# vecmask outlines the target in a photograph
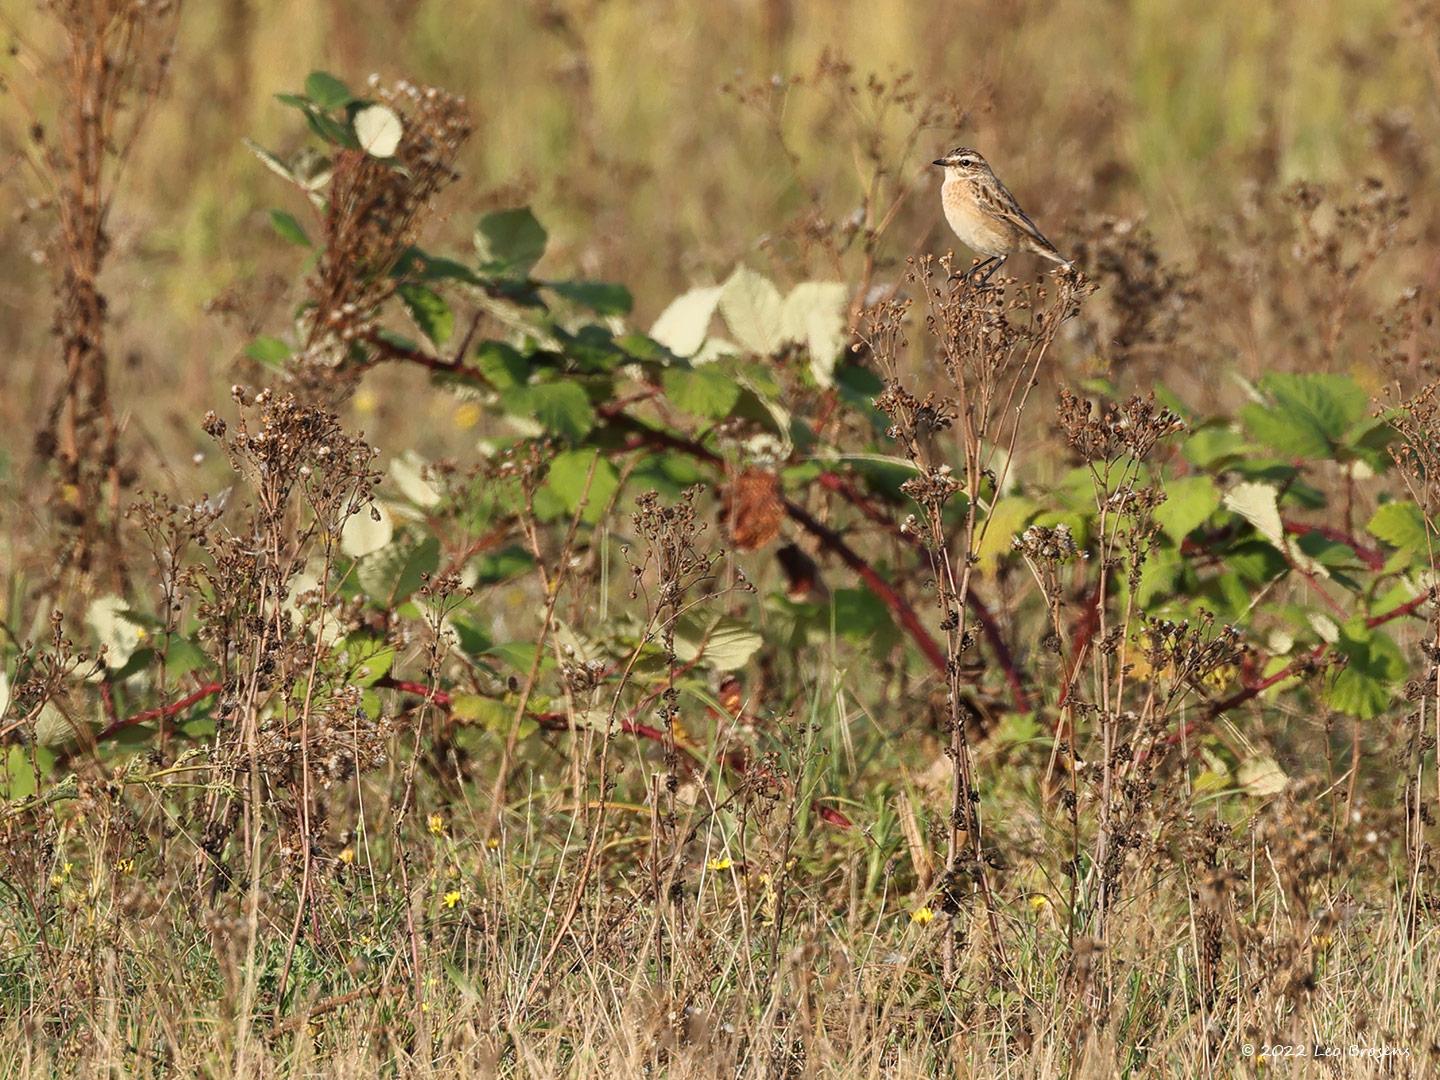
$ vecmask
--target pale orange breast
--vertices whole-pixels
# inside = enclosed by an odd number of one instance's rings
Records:
[[[1012,250],[1011,235],[994,217],[982,211],[971,194],[968,182],[947,178],[942,187],[942,204],[946,220],[962,242],[976,252],[987,257],[1001,255]]]

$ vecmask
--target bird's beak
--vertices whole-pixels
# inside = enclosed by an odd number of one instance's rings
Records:
[[[944,159],[937,159],[933,161],[932,160],[932,164],[937,166],[944,167],[947,165],[947,161]]]

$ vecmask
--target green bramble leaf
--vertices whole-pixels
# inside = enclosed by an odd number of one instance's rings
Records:
[[[604,515],[620,483],[618,471],[598,450],[579,449],[563,452],[552,459],[545,484],[561,501],[572,516],[579,508],[583,498],[587,506],[581,520],[591,524],[597,523]],[[594,461],[594,472],[589,471]]]
[[[436,347],[443,346],[448,341],[454,330],[454,315],[446,301],[438,294],[425,286],[414,282],[400,285],[397,292],[407,312],[420,330]]]
[[[1360,719],[1371,719],[1385,712],[1396,700],[1396,682],[1405,676],[1406,666],[1403,654],[1388,635],[1366,628],[1362,620],[1353,620],[1340,631],[1334,648],[1348,659],[1345,667],[1337,673],[1325,696],[1332,708]]]
[[[1163,547],[1151,552],[1143,566],[1135,594],[1135,602],[1142,611],[1150,611],[1157,601],[1164,601],[1175,594],[1186,568],[1185,561],[1174,548]]]
[[[535,419],[545,429],[560,435],[572,442],[580,442],[593,428],[596,420],[594,409],[585,390],[574,382],[556,382],[529,386],[518,386],[503,392],[501,396],[502,403],[508,412]]]
[[[343,645],[346,676],[345,681],[351,685],[370,688],[390,671],[396,656],[396,649],[386,643],[383,637],[365,634],[353,634],[344,639]]]
[[[526,359],[513,347],[503,342],[489,341],[482,343],[475,352],[475,365],[489,384],[497,390],[503,391],[525,385],[529,375],[529,365]]]
[[[1427,552],[1430,546],[1429,533],[1423,512],[1415,502],[1406,500],[1386,503],[1378,507],[1366,527],[1369,533],[1393,547],[1419,555]]]
[[[30,798],[38,790],[38,777],[29,758],[27,748],[17,743],[10,746],[6,757],[5,782],[3,791],[0,791],[0,798],[14,801]]]
[[[1312,459],[1335,458],[1350,428],[1364,416],[1369,406],[1369,396],[1352,378],[1338,375],[1277,373],[1266,376],[1259,386],[1275,403],[1271,406],[1251,404],[1242,411],[1242,420],[1255,437],[1285,456]]]
[[[482,272],[516,278],[526,278],[545,252],[548,236],[545,230],[528,207],[486,214],[480,221],[475,232],[474,241]]]
[[[1213,480],[1209,476],[1199,475],[1173,480],[1165,486],[1166,500],[1155,510],[1154,517],[1168,537],[1178,545],[1192,532],[1207,520],[1220,507],[1220,495]]]
[[[602,282],[579,281],[575,282],[547,282],[547,288],[571,302],[586,308],[602,316],[624,316],[633,309],[633,297],[627,288],[618,284]]]
[[[662,384],[666,397],[675,407],[693,415],[710,419],[721,419],[728,415],[740,398],[740,387],[732,377],[710,366],[692,369],[677,367],[667,368],[662,375]]]

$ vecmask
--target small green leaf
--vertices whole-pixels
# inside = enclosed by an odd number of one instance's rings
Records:
[[[525,278],[544,254],[548,238],[546,231],[528,207],[486,214],[477,227],[474,240],[482,271],[514,277]]]
[[[619,486],[619,475],[613,465],[598,450],[580,449],[560,453],[550,464],[546,486],[558,496],[572,516],[579,509],[582,498],[586,500],[586,508],[581,520],[591,524],[599,522]],[[589,472],[594,461],[594,474]],[[587,494],[587,476],[589,481]]]
[[[542,668],[554,665],[553,658],[541,652],[541,648],[533,640],[499,643],[486,650],[485,656],[494,656],[518,672],[528,673],[538,654],[542,656]]]
[[[292,349],[287,343],[278,338],[265,336],[255,339],[243,350],[248,357],[268,366],[279,368],[292,356]]]
[[[502,402],[508,411],[535,419],[547,430],[558,434],[573,442],[578,442],[594,428],[595,413],[588,396],[582,387],[572,382],[556,382],[529,386],[516,387],[501,394]]]
[[[474,694],[458,694],[451,697],[451,715],[456,719],[464,722],[477,724],[490,730],[502,733],[507,732],[513,720],[515,708],[497,699]]]
[[[371,687],[390,671],[396,656],[396,649],[386,643],[383,637],[363,634],[352,634],[344,640],[346,668],[346,681],[352,686]]]
[[[462,650],[470,657],[477,657],[493,646],[489,636],[476,620],[460,616],[451,616],[450,624],[455,633]]]
[[[454,695],[451,704],[451,715],[460,722],[479,726],[498,735],[507,736],[515,720],[515,706],[505,701],[471,694]],[[517,733],[519,738],[524,739],[538,730],[538,724],[530,717],[522,717]]]
[[[587,308],[601,315],[626,315],[633,309],[633,298],[629,290],[618,284],[580,281],[548,283],[547,288],[571,302]]]
[[[397,277],[427,281],[460,281],[471,285],[482,286],[486,283],[472,268],[458,261],[434,255],[413,246],[405,251],[397,261],[393,273]]]
[[[1187,461],[1201,469],[1211,469],[1218,464],[1245,454],[1247,449],[1246,439],[1238,432],[1228,427],[1210,425],[1197,428],[1186,437],[1180,449]]]
[[[519,546],[512,545],[498,551],[486,553],[475,559],[473,564],[475,571],[477,584],[496,584],[510,579],[533,568],[534,560],[530,553]]]
[[[1367,531],[1391,546],[1417,554],[1425,554],[1430,547],[1429,533],[1424,515],[1417,504],[1409,500],[1390,502],[1378,507],[1367,526]]]
[[[326,71],[318,70],[310,73],[305,82],[305,91],[310,101],[317,107],[323,110],[331,110],[348,104],[354,99],[350,89],[340,80]]]
[[[283,239],[298,246],[311,247],[311,243],[304,229],[296,218],[287,212],[277,209],[272,209],[269,213],[270,221],[275,232]]]
[[[1178,545],[1193,531],[1206,521],[1220,506],[1220,496],[1212,479],[1208,476],[1200,475],[1177,479],[1165,485],[1166,500],[1155,511],[1154,518],[1168,536]]]
[[[710,419],[721,419],[728,415],[740,397],[740,387],[732,377],[710,366],[692,369],[674,367],[666,369],[662,376],[662,384],[666,397],[675,407],[693,415]]]
[[[311,110],[306,112],[306,120],[308,125],[315,134],[328,143],[350,149],[359,149],[358,142],[348,125],[338,122],[325,113]]]
[[[437,346],[443,346],[454,331],[454,315],[446,301],[439,295],[425,286],[415,283],[405,283],[397,291],[407,312],[420,330]]]
[[[872,654],[878,657],[885,655],[900,637],[889,608],[868,589],[836,589],[832,594],[833,613],[822,613],[823,627],[828,630],[833,618],[834,631],[840,636],[854,642],[868,645]]]
[[[35,794],[38,788],[38,778],[30,760],[26,748],[18,744],[11,744],[6,759],[6,781],[5,790],[0,793],[0,797],[11,800],[20,800],[28,798]]]
[[[518,351],[506,343],[497,341],[486,341],[479,346],[475,354],[476,366],[491,386],[502,391],[525,385],[529,374],[529,364]]]

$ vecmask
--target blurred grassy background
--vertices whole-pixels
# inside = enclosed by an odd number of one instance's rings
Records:
[[[144,444],[192,437],[195,409],[212,405],[250,331],[283,325],[288,302],[276,273],[300,272],[303,256],[272,236],[264,211],[304,205],[244,149],[244,135],[287,152],[303,134],[272,94],[299,86],[310,68],[327,68],[359,87],[369,73],[440,85],[467,96],[478,126],[439,220],[447,242],[462,247],[477,211],[529,200],[553,234],[544,270],[624,281],[634,290],[641,326],[689,285],[716,280],[745,257],[786,279],[837,272],[795,243],[770,259],[763,244],[796,224],[841,221],[858,206],[869,173],[856,148],[874,136],[889,161],[914,120],[895,107],[881,115],[864,93],[843,101],[815,70],[826,52],[887,81],[909,71],[918,92],[950,100],[905,163],[915,187],[888,238],[894,254],[947,249],[927,160],[960,141],[981,147],[1061,249],[1080,216],[1107,212],[1146,218],[1168,257],[1184,262],[1195,230],[1237,200],[1241,177],[1262,174],[1352,182],[1365,175],[1378,117],[1435,124],[1433,27],[1415,5],[1394,0],[1221,0],[1201,6],[1182,0],[918,3],[913,0],[719,0],[702,6],[651,0],[549,0],[461,5],[435,0],[206,0],[184,10],[173,78],[129,167],[111,224],[115,247],[105,284],[112,298],[117,392]],[[0,144],[7,162],[0,196],[0,343],[12,357],[3,412],[12,460],[47,385],[48,278],[33,254],[48,236],[48,215],[21,213],[42,191],[18,160],[28,119],[13,93],[0,96]],[[46,87],[35,83],[50,41],[44,11],[18,2],[0,25],[15,45],[2,73],[46,111]],[[215,314],[232,300],[253,325]]]

